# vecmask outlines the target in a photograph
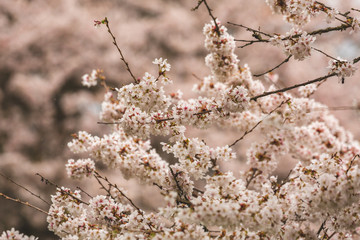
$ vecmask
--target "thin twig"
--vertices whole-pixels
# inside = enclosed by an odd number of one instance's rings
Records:
[[[243,139],[246,135],[250,133],[260,124],[269,116],[274,112],[280,108],[283,104],[288,102],[291,99],[287,99],[289,100],[283,101],[282,100],[281,104],[271,111],[262,119],[258,122],[249,130],[245,131],[245,133],[243,135],[230,145],[228,146],[230,147],[234,146],[237,143]]]
[[[326,53],[321,50],[314,47],[312,47],[310,48],[316,51],[321,53],[329,58],[330,58],[336,61],[340,61],[334,57],[333,57]]]
[[[356,157],[360,157],[360,155],[356,154],[351,161],[349,165],[349,166],[346,171],[346,176],[348,173],[348,172],[351,168],[353,163],[356,158]]]
[[[12,198],[2,193],[0,193],[0,196],[4,197],[5,199],[13,201],[24,205],[30,207],[47,215],[48,215],[48,211],[47,213],[46,211],[39,208],[27,202],[22,201],[18,199]]]
[[[179,184],[177,180],[177,177],[178,173],[176,175],[171,167],[170,166],[169,168],[171,173],[174,179],[178,189],[182,197],[184,195],[183,191]]]
[[[319,236],[319,235],[324,228],[325,224],[326,224],[327,218],[322,222],[322,223],[318,231],[317,232],[317,236]]]
[[[289,61],[292,56],[293,55],[289,55],[288,57],[279,64],[273,68],[263,73],[259,74],[254,74],[255,77],[259,77],[266,74],[271,72],[278,68],[284,64]]]
[[[237,47],[240,48],[244,48],[251,45],[255,43],[264,42],[269,42],[266,40],[251,40],[253,41],[249,40],[251,41],[247,40],[234,40],[237,41],[247,41],[248,43]]]
[[[253,32],[253,37],[257,40],[243,40],[235,39],[235,41],[245,42],[247,43],[238,48],[242,48],[246,47],[255,43],[265,42],[269,42],[269,39],[262,39],[261,34],[270,38],[273,36],[269,34],[262,31],[256,30],[246,26],[239,24],[228,22],[230,24],[241,27]],[[330,27],[316,30],[309,33],[307,34],[310,35],[319,35],[330,32],[337,31],[343,31],[352,26],[348,23],[344,23],[344,24],[334,27]],[[291,39],[298,38],[302,35],[300,34],[296,34],[294,35],[285,37],[280,40],[286,40]]]
[[[322,80],[338,75],[335,73],[331,73],[324,76],[311,80],[308,81],[303,83],[297,84],[296,84],[292,86],[277,90],[268,92],[264,92],[264,93],[257,96],[251,98],[250,100],[254,100],[255,101],[260,98],[273,94],[289,91],[289,90],[303,86],[305,86],[313,83],[322,81]]]
[[[327,240],[330,240],[337,232],[335,230],[328,238]]]
[[[194,73],[192,73],[192,76],[198,80],[201,81],[203,81],[201,78]]]
[[[308,33],[308,35],[320,35],[324,33],[328,33],[334,31],[343,31],[350,27],[351,27],[351,25],[344,24],[334,27],[330,27],[322,29],[316,30],[312,32]],[[294,35],[293,37],[294,37],[298,35]],[[302,35],[297,36],[300,37]]]
[[[156,123],[160,123],[166,121],[170,121],[176,119],[173,117],[169,118],[159,119],[155,119]],[[205,114],[210,113],[213,111],[211,110],[206,110],[204,111],[203,111],[192,114],[194,116],[202,115]],[[97,124],[121,124],[121,122],[97,122]]]
[[[202,4],[203,0],[199,0],[197,4],[197,6],[196,6],[190,10],[194,11],[197,10],[200,6]]]
[[[288,182],[297,178],[298,177],[295,177],[291,179],[290,178],[291,172],[292,174],[292,169],[291,169],[288,174],[281,182],[282,183],[276,184],[276,187],[275,185],[276,188],[273,188],[274,194],[276,194],[281,188],[283,186]]]
[[[116,184],[112,184],[107,178],[102,176],[96,171],[94,173],[95,178],[99,180],[100,179],[101,179],[107,182],[108,185],[115,188],[123,197],[127,199],[132,206],[143,216],[143,212],[140,208],[135,205],[135,203],[120,190]],[[105,189],[106,191],[106,188]],[[108,192],[109,194],[109,191]]]
[[[76,188],[78,189],[85,194],[90,198],[93,198],[90,194],[83,190],[81,187],[77,186]]]
[[[127,71],[129,72],[135,83],[139,82],[133,74],[130,68],[128,63],[125,59],[121,50],[118,45],[116,41],[116,39],[112,32],[110,28],[108,19],[105,16],[104,22],[107,28],[107,29],[113,40],[113,43],[117,49],[121,57],[121,59],[124,63],[126,66]]]
[[[178,202],[183,203],[189,206],[190,208],[192,205],[192,204],[188,198],[187,197],[180,185],[177,179],[177,177],[181,172],[174,173],[173,169],[169,166],[170,171],[173,177],[177,187],[180,194],[179,198],[183,197],[184,199],[185,200],[177,199]]]
[[[330,7],[321,2],[317,1],[315,1],[315,3],[321,5],[321,6],[330,10],[334,9]],[[343,13],[339,12],[339,16],[340,15],[347,18],[349,17],[347,16],[350,12]]]
[[[21,188],[25,190],[31,194],[32,195],[36,197],[44,202],[48,205],[50,206],[51,204],[41,197],[41,196],[34,193],[25,187],[17,183],[7,176],[0,172],[0,175],[5,178],[9,181]]]
[[[52,182],[48,179],[42,176],[41,174],[37,173],[34,175],[40,176],[42,182],[45,182],[45,184],[51,184],[49,185],[56,186],[61,192],[61,193],[65,194],[69,196],[75,200],[86,205],[89,205],[89,203],[87,203],[75,196],[68,192],[63,190],[61,187],[56,184]]]
[[[215,30],[218,36],[220,36],[221,35],[219,26],[218,25],[216,20],[217,18],[213,16],[212,11],[213,11],[209,6],[206,0],[199,0],[197,6],[194,6],[196,7],[192,8],[192,11],[196,11],[203,2],[206,7],[211,18],[212,18],[215,25]]]
[[[252,173],[250,177],[246,179],[246,188],[248,188],[252,180],[254,179],[261,174],[262,174],[262,171],[256,168],[251,168],[250,171],[251,169]]]
[[[238,24],[230,22],[227,22],[228,24],[244,28],[248,31],[250,31],[254,33],[261,34],[271,38],[273,36],[269,34],[261,31],[259,30],[254,29],[243,25],[242,24]],[[255,36],[253,35],[255,38],[259,36],[257,35]],[[261,38],[257,40],[263,39]]]
[[[360,57],[358,57],[353,60],[353,64],[354,64],[360,61]]]

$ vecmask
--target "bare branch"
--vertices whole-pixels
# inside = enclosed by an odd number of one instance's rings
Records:
[[[227,22],[228,24],[244,28],[248,31],[254,32],[253,33],[254,38],[259,39],[257,40],[262,40],[261,36],[257,35],[260,34],[261,34],[271,38],[273,36],[269,34],[262,31],[258,30],[245,26],[241,24],[231,23],[233,22]]]
[[[95,177],[102,186],[104,187],[100,181],[98,180],[100,179],[104,180],[110,186],[116,189],[123,197],[127,199],[132,206],[137,210],[139,214],[143,216],[143,212],[140,208],[135,205],[135,203],[120,190],[116,184],[112,184],[107,178],[102,176],[96,171],[95,170],[94,175]],[[107,191],[105,187],[104,189],[110,194],[110,191]]]
[[[197,10],[203,2],[206,7],[210,16],[212,19],[215,25],[215,30],[218,36],[220,36],[221,35],[219,26],[218,25],[216,21],[216,17],[213,16],[212,11],[213,11],[209,6],[206,0],[199,0],[197,6],[191,9],[194,11]]]
[[[360,158],[360,155],[356,154],[351,161],[349,165],[349,166],[346,171],[346,174],[347,176],[348,172],[351,168],[353,163],[356,158],[356,157]]]
[[[322,223],[319,229],[318,229],[317,234],[319,237],[319,235],[324,228],[327,220],[327,217]]]
[[[136,84],[138,81],[131,71],[128,63],[125,59],[121,50],[118,45],[116,41],[116,39],[112,32],[110,28],[108,19],[106,17],[104,20],[104,24],[105,24],[107,28],[109,33],[111,36],[113,40],[113,43],[117,49],[121,57],[121,59],[124,63],[126,66],[127,71],[128,71]]]
[[[69,196],[75,200],[86,205],[89,205],[89,203],[87,203],[75,196],[68,192],[63,190],[61,187],[54,183],[49,180],[41,175],[42,174],[37,173],[34,175],[40,176],[42,182],[45,182],[45,184],[49,184],[53,186],[56,186],[58,190],[62,191],[60,192]]]
[[[9,181],[21,188],[25,190],[31,194],[32,195],[36,197],[41,200],[48,205],[52,205],[51,204],[41,197],[41,196],[34,193],[25,187],[17,183],[7,176],[0,172],[0,175],[5,178]]]
[[[177,187],[180,194],[179,195],[180,199],[177,199],[178,202],[185,204],[190,207],[192,206],[192,204],[188,198],[187,197],[180,185],[177,179],[177,177],[181,172],[174,173],[173,169],[169,166],[170,171],[173,177]],[[183,201],[181,198],[182,196],[184,199]]]
[[[90,194],[83,190],[81,187],[77,186],[76,188],[78,189],[85,194],[90,198],[93,198]]]
[[[262,174],[262,171],[256,168],[251,168],[250,171],[252,172],[250,176],[247,178],[246,179],[246,188],[248,188],[252,180],[254,179],[261,174]]]
[[[237,142],[241,141],[246,135],[250,133],[260,124],[269,116],[275,111],[280,108],[283,104],[288,102],[290,99],[287,100],[282,102],[281,103],[281,104],[271,111],[262,119],[258,122],[249,130],[245,131],[245,133],[238,139],[230,145],[228,146],[230,147],[234,146]]]
[[[312,49],[320,53],[321,53],[329,58],[330,58],[336,61],[340,61],[334,57],[333,57],[326,53],[321,50],[314,47],[311,47],[311,49]]]
[[[24,205],[30,207],[47,215],[48,215],[48,211],[47,213],[46,211],[39,208],[27,202],[22,201],[18,199],[12,198],[2,193],[0,193],[0,196],[4,197],[5,199],[13,201]]]
[[[289,61],[292,56],[293,55],[289,55],[288,57],[279,64],[273,68],[263,73],[259,74],[256,74],[252,76],[259,77],[266,74],[271,72],[278,68],[284,64]]]
[[[322,81],[326,79],[338,75],[335,73],[331,73],[324,76],[311,80],[308,81],[303,83],[297,84],[296,84],[292,86],[277,90],[268,92],[264,92],[264,93],[257,96],[251,98],[250,100],[254,100],[255,101],[260,98],[273,94],[289,91],[289,90],[303,86],[305,86],[313,83]]]

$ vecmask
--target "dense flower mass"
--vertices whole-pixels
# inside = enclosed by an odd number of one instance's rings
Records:
[[[90,158],[76,160],[70,159],[66,165],[67,175],[76,179],[92,176],[100,183],[105,193],[90,197],[88,201],[84,200],[80,191],[62,187],[52,197],[52,202],[47,218],[49,229],[62,239],[328,239],[355,239],[360,233],[360,145],[329,111],[328,107],[316,101],[310,97],[326,79],[336,75],[341,79],[354,75],[356,61],[350,62],[340,58],[330,60],[329,75],[288,88],[278,89],[277,80],[281,77],[269,71],[265,76],[266,83],[254,77],[248,64],[241,65],[235,52],[236,47],[235,40],[217,19],[204,26],[205,46],[209,53],[204,60],[211,73],[194,86],[193,91],[199,96],[183,100],[181,91],[169,95],[163,86],[172,83],[167,74],[172,69],[167,59],[160,58],[153,61],[158,68],[157,77],[146,72],[142,78],[121,87],[107,90],[102,105],[101,120],[113,126],[112,132],[99,137],[84,131],[79,131],[67,145],[74,154],[88,155]],[[257,40],[282,47],[287,55],[301,61],[311,56],[311,46],[316,40],[315,33],[309,34],[301,28],[317,13],[324,12],[326,20],[332,20],[338,14],[337,10],[312,0],[266,0],[274,12],[283,14],[286,21],[294,25],[286,35],[276,34],[272,37],[256,30],[252,30]],[[134,178],[143,184],[157,187],[166,203],[156,211],[148,213],[141,209],[127,196],[125,191],[95,170],[95,162],[119,172],[127,179]],[[209,129],[211,126],[245,133],[231,145],[212,147],[198,137],[187,137],[188,129]],[[260,131],[261,137],[254,141],[243,156],[237,156],[234,146],[255,129]],[[175,161],[168,161],[151,145],[150,136],[168,136],[168,141],[161,143],[162,151],[172,156]],[[281,159],[292,159],[297,163],[286,176],[281,176],[276,172]],[[241,160],[247,167],[239,171],[223,171],[223,163]],[[85,87],[96,85],[96,78],[105,79],[97,72],[85,76],[82,82]],[[357,31],[358,21],[346,15],[349,24],[342,26]],[[2,234],[3,239],[11,234],[20,234],[11,230]],[[297,87],[299,96],[286,91]],[[262,34],[269,39],[263,39],[255,34]]]

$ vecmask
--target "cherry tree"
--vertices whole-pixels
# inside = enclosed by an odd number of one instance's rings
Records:
[[[84,131],[77,132],[68,146],[72,152],[87,157],[78,159],[69,159],[66,165],[67,176],[76,179],[95,178],[104,191],[95,197],[83,191],[57,186],[57,191],[51,198],[52,204],[46,214],[49,229],[62,239],[357,239],[360,229],[360,172],[359,165],[360,145],[330,112],[327,106],[314,100],[311,95],[330,78],[338,78],[339,84],[346,83],[346,78],[353,76],[360,57],[346,60],[329,54],[314,46],[318,36],[332,33],[345,34],[355,34],[360,28],[357,8],[343,13],[318,1],[310,0],[266,0],[274,14],[281,14],[291,28],[287,33],[270,33],[235,23],[227,24],[247,30],[253,35],[250,40],[236,39],[228,33],[226,25],[216,18],[206,0],[199,0],[193,11],[204,6],[212,20],[204,26],[205,47],[208,52],[205,61],[210,73],[191,89],[197,94],[196,98],[184,99],[181,90],[169,94],[164,87],[173,83],[169,75],[171,59],[156,58],[153,62],[157,71],[157,76],[147,72],[140,78],[135,77],[112,32],[108,18],[95,21],[95,27],[106,28],[132,80],[130,84],[114,87],[108,86],[104,73],[100,70],[94,70],[80,79],[85,87],[94,87],[100,82],[106,91],[102,105],[99,123],[112,126],[112,132],[102,136],[96,136]],[[143,210],[127,195],[126,190],[111,181],[96,168],[96,162],[120,172],[127,179],[133,178],[144,184],[156,186],[166,203],[153,212]],[[279,76],[273,72],[285,66],[291,58],[299,62],[309,58],[315,50],[329,58],[328,74],[284,88],[277,86]],[[280,48],[287,56],[285,60],[262,74],[253,74],[249,65],[241,63],[234,51],[239,46],[243,48],[255,44],[270,44]],[[211,147],[203,139],[187,136],[187,128],[208,129],[213,126],[223,129],[231,129],[239,133],[239,138],[227,145]],[[246,150],[246,168],[232,171],[223,171],[223,163],[238,160],[234,147],[255,129],[260,130],[263,135]],[[173,156],[178,161],[171,163],[164,158],[152,147],[150,136],[166,136],[169,140],[161,143],[162,151]],[[291,158],[297,162],[284,179],[275,173],[280,159],[285,156]],[[328,26],[307,32],[304,27],[315,17],[323,18]],[[34,239],[12,229],[2,233],[0,239]],[[296,88],[297,93],[289,93]],[[240,171],[239,177],[234,173]]]

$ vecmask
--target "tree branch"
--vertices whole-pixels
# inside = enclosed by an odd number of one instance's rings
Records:
[[[116,41],[116,39],[112,32],[110,28],[108,19],[105,17],[104,21],[103,21],[107,28],[107,29],[113,40],[113,43],[117,49],[121,57],[121,59],[124,63],[126,66],[127,71],[129,72],[135,83],[139,82],[133,74],[130,68],[128,63],[125,59],[121,50],[118,45]]]
[[[284,64],[289,61],[292,56],[293,55],[289,55],[288,57],[279,64],[273,68],[263,73],[259,74],[256,74],[252,76],[259,77],[266,74],[271,72],[278,68]]]
[[[338,75],[335,73],[331,73],[321,77],[317,78],[312,80],[310,80],[306,82],[298,84],[296,84],[292,86],[277,90],[268,92],[264,92],[264,93],[254,97],[250,98],[250,100],[254,100],[255,101],[260,98],[273,94],[278,93],[289,91],[289,90],[303,86],[305,86],[313,83],[322,81],[322,80]]]
[[[212,11],[213,11],[209,6],[206,0],[199,0],[197,6],[193,8],[192,7],[192,11],[196,11],[203,2],[206,7],[210,16],[212,19],[215,25],[215,30],[218,36],[220,36],[221,35],[219,26],[218,25],[216,21],[216,17],[213,16]]]
[[[41,196],[34,193],[25,187],[17,183],[7,176],[0,172],[0,175],[5,178],[9,181],[21,188],[28,192],[32,195],[36,197],[41,200],[48,205],[52,205],[51,204],[41,197]]]
[[[283,104],[288,102],[289,101],[291,100],[289,98],[288,100],[281,102],[281,104],[271,111],[262,119],[258,122],[249,130],[245,131],[245,133],[238,139],[230,145],[228,146],[230,147],[234,146],[237,142],[241,141],[246,135],[250,133],[260,124],[269,116],[275,111],[280,108]]]
[[[0,196],[4,197],[5,199],[13,201],[24,205],[30,207],[47,215],[48,215],[48,212],[45,211],[27,202],[22,201],[18,199],[12,198],[0,192]]]

